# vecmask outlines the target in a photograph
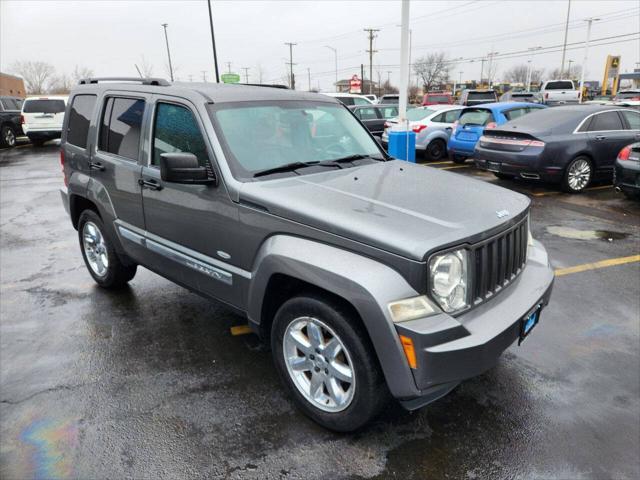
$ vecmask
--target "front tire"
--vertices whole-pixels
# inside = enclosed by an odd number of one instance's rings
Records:
[[[10,126],[6,125],[0,129],[0,147],[5,148],[13,148],[16,144],[16,133],[14,129]]]
[[[78,224],[78,230],[80,246],[84,261],[90,274],[99,286],[108,289],[118,289],[123,287],[136,275],[137,265],[125,265],[118,256],[110,240],[105,234],[104,225],[99,215],[92,210],[85,210],[80,216]]]
[[[591,161],[586,156],[578,156],[571,161],[566,168],[562,183],[563,190],[569,193],[577,193],[581,192],[590,184],[593,174],[593,169]]]
[[[338,303],[327,297],[310,294],[295,297],[285,302],[276,313],[271,332],[271,346],[275,365],[282,381],[297,405],[307,416],[324,427],[336,431],[346,432],[358,429],[377,415],[388,400],[388,391],[368,337],[352,314]]]

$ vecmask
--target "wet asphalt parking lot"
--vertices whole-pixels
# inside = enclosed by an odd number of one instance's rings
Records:
[[[640,253],[640,202],[631,202],[603,184],[581,195],[569,196],[547,185],[500,181],[469,166],[440,162],[431,166],[497,183],[532,196],[533,235],[544,243],[559,274],[550,305],[543,312],[540,323],[522,346],[511,346],[494,369],[457,387],[450,395],[411,415],[392,405],[378,420],[357,434],[335,434],[322,429],[298,412],[280,387],[269,354],[252,335],[232,336],[229,328],[244,323],[240,317],[142,268],[126,290],[116,293],[98,289],[84,267],[75,232],[63,210],[58,190],[62,182],[56,145],[37,149],[25,145],[0,152],[0,478],[45,478],[284,478],[288,479],[343,478],[538,478],[561,479],[640,478],[640,263],[626,258]],[[568,267],[610,260],[571,274]],[[620,257],[628,262],[614,265]]]

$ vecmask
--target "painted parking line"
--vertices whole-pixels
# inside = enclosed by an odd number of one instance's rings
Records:
[[[472,165],[456,165],[454,166],[444,167],[438,169],[444,170],[447,170],[463,168],[468,168]]]
[[[449,160],[449,161],[430,162],[428,163],[422,164],[426,166],[437,165],[452,164],[453,162]]]
[[[558,195],[562,194],[565,192],[557,191],[550,191],[548,192],[541,192],[531,193],[532,196],[539,197]],[[599,190],[610,189],[614,186],[610,184],[609,185],[605,185],[585,188],[584,191],[592,191]]]
[[[248,325],[239,325],[237,326],[231,326],[230,331],[232,336],[236,336],[250,334],[254,333],[250,326]]]
[[[555,275],[560,276],[592,270],[625,264],[640,262],[640,255],[633,255],[631,256],[615,258],[592,263],[587,263],[571,267],[561,268],[555,270]]]

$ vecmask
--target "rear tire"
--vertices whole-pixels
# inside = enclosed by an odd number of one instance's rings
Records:
[[[425,150],[425,155],[427,160],[434,161],[438,161],[447,156],[447,151],[446,144],[443,140],[439,139],[433,139],[427,146]]]
[[[466,161],[466,157],[454,154],[452,156],[451,154],[451,159],[454,163],[459,164],[464,164]]]
[[[390,396],[367,333],[362,330],[357,319],[346,309],[332,298],[316,294],[304,294],[287,300],[276,313],[271,332],[271,343],[273,359],[280,377],[289,393],[300,410],[317,423],[333,431],[348,432],[360,428],[380,413]]]
[[[584,156],[578,156],[571,161],[566,167],[562,182],[562,189],[568,193],[578,193],[583,191],[591,182],[593,175],[593,169],[592,164],[589,158]]]
[[[16,144],[16,133],[14,129],[8,125],[4,125],[0,130],[0,147],[5,148],[13,148]]]
[[[92,210],[84,210],[80,216],[78,223],[78,230],[80,246],[83,258],[90,274],[98,285],[107,289],[117,289],[122,288],[136,275],[137,265],[126,265],[122,262],[105,232],[104,225],[99,215]]]

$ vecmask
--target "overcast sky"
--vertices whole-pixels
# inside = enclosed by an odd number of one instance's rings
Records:
[[[141,64],[143,56],[154,69],[154,75],[168,78],[162,23],[167,23],[172,59],[178,80],[201,80],[205,70],[208,81],[213,78],[213,62],[206,0],[188,1],[130,1],[124,0],[94,1],[26,1],[0,0],[0,70],[7,72],[16,60],[41,60],[53,64],[58,72],[72,73],[75,65],[91,68],[98,76],[136,75],[134,64]],[[296,42],[293,52],[298,88],[308,89],[308,68],[312,85],[331,92],[334,79],[334,53],[325,46],[337,48],[339,77],[346,78],[360,71],[360,63],[368,64],[368,40],[364,28],[380,28],[374,43],[374,80],[380,71],[383,80],[389,75],[393,84],[397,84],[399,75],[400,1],[227,1],[213,0],[213,10],[219,65],[222,72],[229,70],[225,62],[231,62],[231,71],[244,74],[242,67],[249,67],[249,82],[257,82],[260,66],[263,81],[284,83],[289,52],[284,42]],[[536,66],[550,71],[560,66],[567,1],[501,0],[415,1],[411,1],[412,60],[433,51],[444,51],[452,58],[465,58],[453,69],[455,78],[479,79],[481,62],[465,60],[479,58],[490,52],[498,52],[497,77],[513,65],[527,63],[529,47],[544,47],[533,60]],[[640,67],[640,4],[637,0],[573,1],[571,5],[567,58],[581,64],[584,53],[583,46],[570,44],[584,41],[586,34],[585,18],[592,16],[601,18],[592,28],[592,41],[587,68],[587,79],[601,80],[606,54],[620,54],[622,71]]]

